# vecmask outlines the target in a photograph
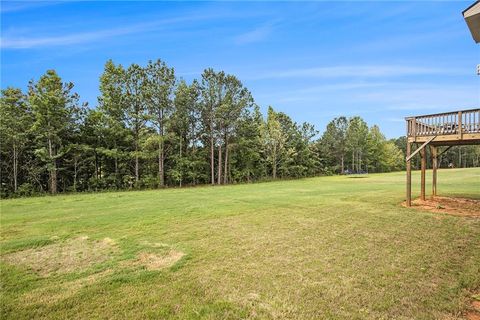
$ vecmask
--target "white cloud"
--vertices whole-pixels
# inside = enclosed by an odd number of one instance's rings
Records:
[[[257,95],[262,99],[271,99],[277,102],[287,103],[298,102],[313,102],[318,101],[323,97],[330,95],[336,95],[340,94],[344,96],[344,92],[356,92],[356,90],[371,90],[375,88],[376,91],[379,88],[391,85],[389,82],[340,82],[338,83],[331,83],[313,86],[305,87],[293,90],[284,90],[280,93],[276,92],[269,94]]]
[[[366,77],[370,78],[377,77],[393,77],[419,75],[452,74],[464,74],[463,70],[457,70],[434,67],[413,66],[403,65],[343,65],[339,66],[315,67],[293,69],[281,71],[268,72],[255,76],[255,79],[266,79],[311,77],[312,78],[329,78],[352,77]]]
[[[207,16],[192,16],[190,17],[185,17],[166,19],[150,22],[134,24],[127,26],[84,32],[67,34],[65,35],[54,35],[34,37],[3,34],[1,40],[1,48],[6,49],[23,49],[50,46],[64,46],[83,43],[93,42],[109,38],[157,30],[170,25],[174,25],[181,22],[205,19]]]
[[[65,3],[68,1],[1,1],[0,12],[3,13],[15,12],[20,11],[38,8],[41,7],[55,5]]]
[[[59,46],[76,44],[100,40],[101,39],[133,33],[133,30],[125,28],[116,28],[118,29],[113,29],[90,32],[78,33],[60,36],[51,36],[28,38],[30,37],[3,37],[1,43],[1,47],[7,49],[22,49],[46,46]]]
[[[292,105],[311,109],[315,108],[319,110],[326,107],[333,111],[340,107],[345,114],[353,113],[357,114],[380,113],[387,115],[394,115],[401,114],[402,116],[410,114],[448,111],[453,110],[474,108],[480,100],[478,86],[473,85],[429,84],[414,82],[362,82],[344,81],[346,82],[330,83],[291,90],[277,90],[273,93],[257,97],[259,103],[267,102],[276,106],[285,106]]]
[[[248,44],[257,42],[261,41],[265,39],[270,35],[273,30],[273,25],[271,24],[266,24],[268,25],[263,25],[245,33],[239,35],[235,37],[234,42],[239,45]]]

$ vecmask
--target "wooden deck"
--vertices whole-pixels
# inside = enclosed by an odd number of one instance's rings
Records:
[[[408,142],[413,143],[423,143],[434,137],[430,144],[438,146],[447,145],[476,144],[480,144],[480,109],[472,109],[453,112],[425,115],[406,118],[407,124],[407,132]]]
[[[447,145],[447,149],[456,145],[465,145],[480,144],[480,109],[472,109],[452,112],[424,115],[405,118],[407,123],[407,150],[406,154],[407,170],[407,197],[406,202],[407,206],[411,206],[411,160],[416,154],[420,154],[421,158],[421,199],[425,201],[425,183],[426,161],[427,146],[429,146],[432,162],[432,197],[436,196],[437,192],[437,170],[438,164],[437,157],[447,150],[446,149],[439,153],[439,147]],[[413,153],[411,152],[413,143],[419,146]]]

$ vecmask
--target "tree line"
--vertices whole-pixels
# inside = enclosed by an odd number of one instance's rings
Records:
[[[282,178],[296,178],[325,174],[353,172],[384,172],[404,169],[404,140],[387,140],[377,125],[370,127],[359,117],[338,117],[331,121],[322,136],[310,123],[298,124],[289,116],[270,107],[264,117],[249,91],[236,76],[206,68],[199,79],[188,83],[175,75],[175,71],[160,60],[150,61],[144,66],[135,64],[125,67],[110,60],[106,63],[100,79],[98,105],[93,109],[81,103],[72,83],[63,81],[54,70],[49,70],[36,81],[29,81],[27,93],[18,88],[9,87],[1,91],[0,121],[1,155],[1,197],[34,195],[48,193],[154,188],[206,184],[217,185]],[[459,156],[465,166],[478,165],[480,151],[472,147]]]

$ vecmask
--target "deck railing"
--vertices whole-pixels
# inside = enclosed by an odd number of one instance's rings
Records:
[[[480,133],[480,109],[469,109],[471,110],[466,110],[444,113],[410,117],[406,118],[407,122],[407,136],[411,137],[422,136],[453,135],[455,134],[460,135],[470,133]]]

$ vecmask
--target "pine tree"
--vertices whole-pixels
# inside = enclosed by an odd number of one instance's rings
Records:
[[[77,120],[81,112],[81,108],[78,103],[78,94],[72,93],[73,83],[63,83],[61,79],[54,70],[49,70],[36,82],[31,81],[29,85],[28,100],[32,109],[34,121],[32,129],[35,133],[37,145],[36,153],[39,158],[46,163],[46,167],[49,174],[49,185],[51,194],[56,194],[58,190],[58,163],[62,158],[67,150],[68,142],[68,136],[75,131],[75,126],[78,124]]]
[[[165,183],[165,151],[166,129],[167,124],[173,112],[173,92],[175,84],[174,68],[169,68],[161,59],[154,62],[150,61],[144,70],[145,76],[145,82],[143,88],[143,96],[149,115],[149,119],[156,127],[158,134],[158,172],[159,184],[162,188]]]

